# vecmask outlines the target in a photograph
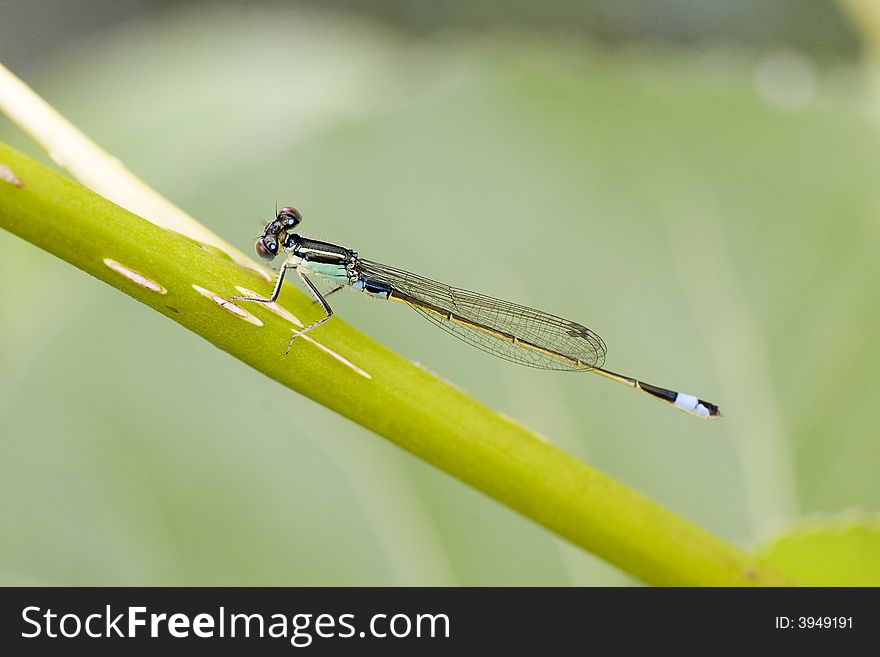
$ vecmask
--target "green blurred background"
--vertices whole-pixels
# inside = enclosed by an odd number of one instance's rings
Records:
[[[805,516],[880,510],[880,446],[875,420],[880,378],[880,210],[878,109],[861,39],[842,8],[832,2],[668,0],[661,2],[397,2],[120,3],[3,1],[0,59],[71,120],[161,193],[244,250],[277,204],[296,204],[304,213],[302,233],[353,247],[366,257],[582,321],[606,338],[609,368],[715,400],[726,414],[720,423],[700,422],[596,377],[537,371],[496,360],[451,338],[403,307],[341,292],[333,306],[341,317],[571,452],[728,540],[749,547]],[[255,584],[607,585],[632,583],[629,577],[353,424],[272,382],[153,312],[7,233],[0,232],[0,459],[0,584],[190,585]],[[9,121],[0,117],[0,138],[49,163]]]

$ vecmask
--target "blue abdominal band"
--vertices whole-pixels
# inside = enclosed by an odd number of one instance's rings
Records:
[[[359,279],[353,286],[356,290],[365,292],[370,295],[378,298],[387,299],[391,290],[389,285],[382,283],[363,279]]]

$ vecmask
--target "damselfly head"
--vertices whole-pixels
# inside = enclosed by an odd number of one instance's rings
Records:
[[[287,206],[277,211],[276,216],[266,224],[263,234],[256,242],[255,249],[259,257],[270,260],[277,256],[280,248],[286,247],[291,238],[287,231],[293,231],[302,219],[300,212],[295,208]]]

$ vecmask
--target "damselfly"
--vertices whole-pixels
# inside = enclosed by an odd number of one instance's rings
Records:
[[[279,271],[272,294],[269,298],[235,296],[230,299],[271,304],[277,299],[287,270],[294,269],[325,312],[323,317],[294,333],[284,354],[288,353],[296,338],[316,328],[331,318],[333,312],[326,298],[345,287],[351,287],[377,298],[403,302],[454,336],[484,351],[513,362],[541,369],[591,372],[641,391],[690,414],[705,418],[718,418],[721,414],[716,405],[691,395],[656,386],[603,368],[606,352],[605,343],[596,333],[577,323],[534,309],[446,285],[409,272],[360,258],[355,251],[326,242],[308,239],[292,232],[301,221],[301,213],[293,207],[283,207],[266,225],[255,246],[259,256],[270,261],[282,251],[288,254]],[[322,294],[308,276],[312,275],[329,281],[336,286],[328,293]]]

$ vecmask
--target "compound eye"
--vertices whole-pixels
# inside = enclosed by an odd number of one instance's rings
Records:
[[[266,241],[262,238],[259,238],[255,244],[255,250],[260,257],[267,260],[272,260],[277,254],[278,248],[278,244],[275,240]]]
[[[301,222],[302,218],[300,213],[295,207],[282,207],[277,214],[277,219],[282,222],[282,224],[285,230],[290,230],[296,227]]]

